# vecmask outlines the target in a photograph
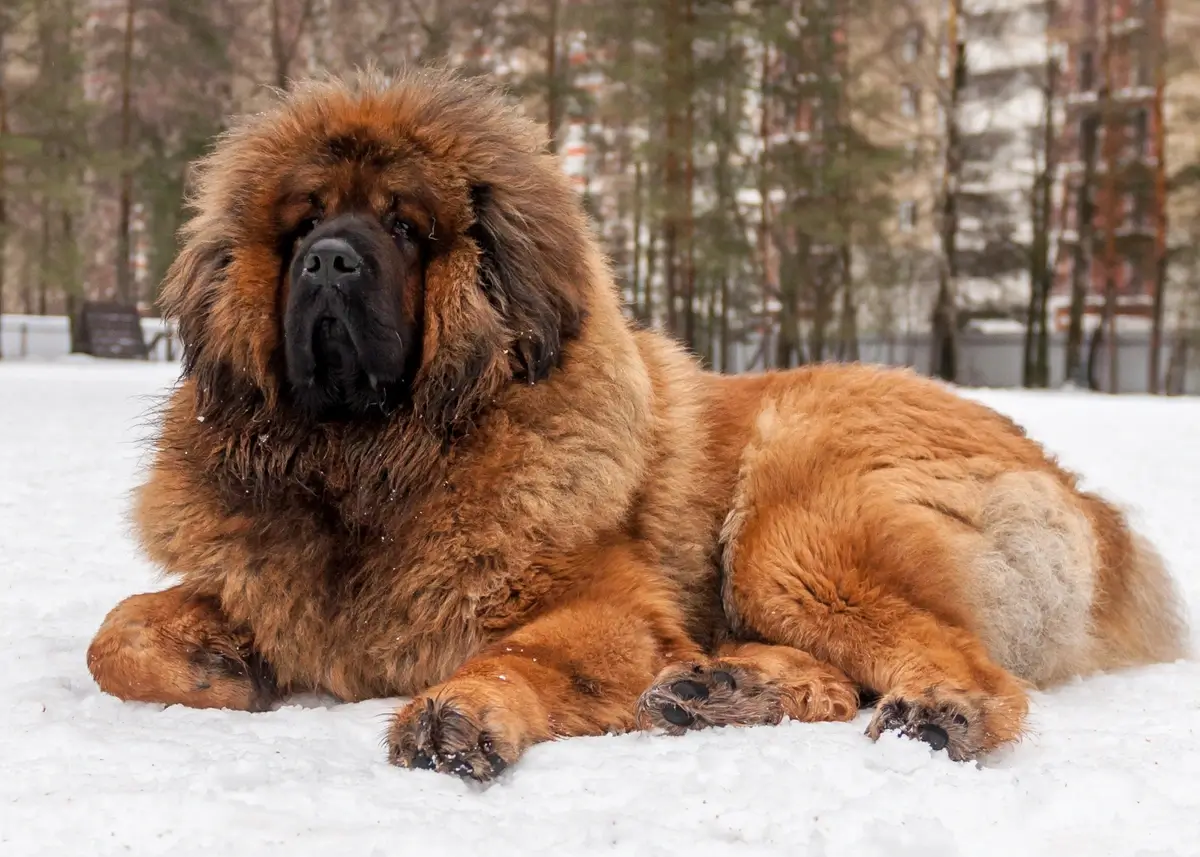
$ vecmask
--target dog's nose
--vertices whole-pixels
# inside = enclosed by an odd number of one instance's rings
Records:
[[[363,263],[362,256],[344,239],[330,237],[320,239],[310,247],[304,259],[304,272],[306,277],[318,285],[331,286],[344,283],[355,278],[361,271]]]

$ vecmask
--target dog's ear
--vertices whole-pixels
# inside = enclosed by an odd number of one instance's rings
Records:
[[[158,301],[165,317],[176,322],[183,348],[182,368],[184,376],[197,378],[203,390],[206,375],[217,371],[223,355],[218,353],[222,346],[213,338],[212,317],[232,257],[228,244],[222,240],[193,236],[187,239],[166,273]]]
[[[459,238],[449,249],[432,257],[425,270],[424,325],[420,367],[413,384],[413,402],[415,415],[436,435],[448,436],[465,427],[511,377],[505,350],[506,332],[498,314],[475,285],[478,267],[478,250],[472,242]]]
[[[431,259],[425,277],[425,335],[422,347],[422,365],[414,385],[414,410],[433,431],[452,433],[468,425],[505,385],[516,379],[532,385],[546,378],[561,361],[565,344],[579,333],[584,316],[583,288],[586,275],[586,236],[572,209],[539,211],[541,203],[523,195],[520,209],[488,186],[478,185],[472,189],[473,223],[449,250]]]
[[[574,223],[570,216],[562,223],[565,212],[537,212],[535,200],[526,201],[534,210],[523,210],[499,197],[490,186],[479,184],[471,188],[475,221],[468,233],[479,248],[478,285],[511,335],[508,345],[514,377],[532,384],[545,379],[561,361],[563,345],[579,334],[584,312],[581,297],[582,278],[588,275],[582,266],[581,236],[570,231]]]

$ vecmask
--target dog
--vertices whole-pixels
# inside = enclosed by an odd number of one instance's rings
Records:
[[[664,334],[631,326],[580,203],[537,127],[483,83],[423,70],[387,82],[375,74],[306,83],[223,136],[202,164],[180,252],[165,280],[161,302],[184,340],[182,377],[160,416],[152,464],[131,513],[144,553],[177,581],[169,590],[129,597],[108,614],[88,650],[89,669],[102,690],[126,700],[260,711],[301,690],[347,701],[406,695],[386,734],[391,763],[489,781],[538,741],[643,728],[678,733],[707,727],[853,719],[868,696],[877,701],[868,736],[895,730],[967,761],[1020,738],[1032,689],[1101,670],[1180,658],[1188,636],[1176,593],[1155,549],[1005,417],[913,372],[862,365],[823,365],[732,377],[709,373]]]

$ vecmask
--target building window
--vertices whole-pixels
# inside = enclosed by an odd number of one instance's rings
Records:
[[[1143,87],[1154,86],[1154,72],[1153,65],[1154,59],[1152,47],[1149,43],[1144,42],[1135,49],[1137,60],[1137,85]]]
[[[917,141],[913,140],[907,140],[904,145],[905,151],[905,167],[907,171],[911,173],[916,171],[919,164],[920,155]]]
[[[1133,141],[1135,157],[1142,157],[1147,153],[1148,133],[1148,114],[1145,108],[1137,110],[1134,116]]]
[[[1140,260],[1134,257],[1125,259],[1125,269],[1126,276],[1125,289],[1125,293],[1131,295],[1139,295],[1143,294],[1144,288],[1144,279]]]
[[[1135,192],[1130,194],[1129,203],[1129,208],[1131,215],[1132,226],[1137,229],[1141,229],[1148,222],[1148,214],[1149,204],[1148,193],[1144,192]]]
[[[899,203],[899,224],[901,232],[909,232],[913,231],[916,225],[917,213],[916,203],[911,200],[904,200]]]
[[[920,25],[915,23],[908,26],[905,32],[903,48],[903,59],[907,62],[914,62],[921,54],[923,46],[923,30]]]
[[[1093,114],[1082,119],[1079,126],[1080,155],[1086,160],[1090,152],[1094,159],[1100,151],[1099,142],[1100,138],[1099,117]]]
[[[1094,56],[1091,50],[1085,50],[1080,54],[1079,75],[1079,87],[1081,91],[1091,91],[1094,85],[1095,70],[1094,65]]]
[[[900,107],[902,115],[909,118],[918,117],[920,110],[920,89],[912,85],[906,84],[901,88],[901,103]]]

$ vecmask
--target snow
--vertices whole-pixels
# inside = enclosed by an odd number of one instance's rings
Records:
[[[338,706],[308,698],[263,715],[122,703],[99,693],[85,669],[84,648],[107,610],[125,595],[161,586],[155,572],[136,554],[125,519],[128,493],[144,460],[148,410],[175,377],[176,367],[160,364],[118,365],[71,359],[47,364],[0,364],[0,652],[0,855],[347,855],[460,854],[523,855],[912,855],[1146,857],[1200,853],[1200,665],[1191,661],[1095,678],[1035,696],[1031,734],[1023,743],[978,766],[953,763],[919,743],[888,736],[873,745],[863,735],[867,712],[855,722],[702,732],[679,738],[643,734],[571,740],[539,746],[487,788],[426,772],[388,767],[379,742],[395,700]],[[1158,541],[1183,584],[1196,628],[1200,614],[1200,401],[991,391],[972,393],[1016,417],[1097,487],[1128,506],[1147,534]]]

